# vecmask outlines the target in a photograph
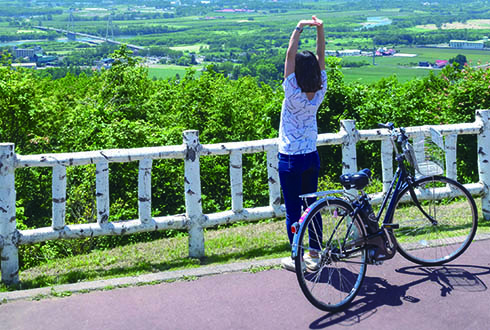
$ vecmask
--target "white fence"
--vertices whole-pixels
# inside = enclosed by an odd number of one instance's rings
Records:
[[[132,149],[122,149],[60,154],[26,155],[16,154],[14,143],[0,143],[0,225],[1,281],[8,284],[19,282],[18,246],[51,240],[88,237],[106,235],[120,235],[159,230],[184,229],[189,232],[189,256],[200,257],[205,255],[203,228],[240,221],[248,221],[285,216],[281,200],[277,155],[278,151],[276,139],[245,142],[200,145],[197,131],[184,131],[183,145]],[[446,174],[456,179],[456,148],[457,136],[463,134],[477,135],[478,145],[479,182],[465,185],[474,194],[483,194],[482,212],[485,219],[490,219],[490,197],[488,193],[488,183],[490,179],[490,127],[489,120],[490,110],[477,110],[475,123],[412,127],[406,128],[408,135],[417,141],[428,135],[431,126],[443,135],[446,155]],[[26,167],[52,167],[52,227],[23,230],[16,230],[16,217],[15,169]],[[184,193],[186,214],[161,217],[152,217],[151,188],[152,161],[160,159],[183,159],[185,164]],[[386,190],[393,176],[393,153],[387,129],[357,130],[353,120],[342,120],[339,133],[319,134],[318,145],[342,145],[342,168],[344,173],[357,171],[356,145],[358,141],[381,141],[383,191]],[[97,223],[65,225],[66,193],[66,166],[96,164],[96,187]],[[139,219],[123,221],[110,221],[109,206],[109,163],[139,161],[138,190]],[[232,198],[231,210],[210,214],[203,214],[202,206],[199,158],[214,155],[230,155],[230,182]],[[242,156],[247,153],[266,152],[269,193],[269,205],[252,208],[243,208]],[[423,156],[423,150],[416,150],[417,157]]]

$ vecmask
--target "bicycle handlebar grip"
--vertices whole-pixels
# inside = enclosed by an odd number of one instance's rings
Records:
[[[390,122],[385,123],[387,124],[379,123],[378,122],[378,127],[381,128],[385,128],[391,130],[393,130],[395,127],[394,123]]]

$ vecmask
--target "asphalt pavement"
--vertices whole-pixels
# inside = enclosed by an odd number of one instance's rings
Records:
[[[312,306],[302,294],[294,273],[276,268],[258,272],[240,271],[251,267],[246,264],[229,265],[224,268],[201,269],[201,274],[185,275],[173,273],[160,274],[160,278],[181,278],[175,281],[151,285],[136,285],[108,290],[97,290],[86,293],[76,293],[66,297],[40,297],[36,290],[13,296],[0,296],[5,301],[0,306],[0,329],[11,330],[37,329],[64,330],[102,329],[106,330],[145,329],[365,329],[415,329],[419,330],[430,329],[490,329],[490,323],[490,240],[474,241],[462,256],[447,265],[434,267],[422,267],[411,263],[398,254],[392,259],[379,266],[369,266],[362,288],[348,310],[334,314],[323,312]],[[275,265],[279,260],[270,260],[253,264]],[[65,286],[53,288],[57,293],[66,290]],[[91,287],[96,288],[102,283],[93,282]],[[89,288],[91,283],[85,283],[84,287]],[[110,279],[102,284],[109,285]]]

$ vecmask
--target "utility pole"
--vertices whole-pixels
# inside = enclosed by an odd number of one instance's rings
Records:
[[[74,32],[74,21],[73,8],[70,8],[69,13],[67,28],[67,38],[70,40],[74,40],[76,39],[76,35]]]
[[[375,63],[376,49],[375,42],[375,38],[373,35],[373,66],[377,65]]]
[[[113,22],[112,18],[113,12],[112,12],[108,15],[106,31],[106,35],[105,37],[106,41],[109,40],[109,31],[110,33],[110,39],[113,40],[114,40]]]

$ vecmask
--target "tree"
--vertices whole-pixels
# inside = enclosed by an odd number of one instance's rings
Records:
[[[458,54],[455,58],[451,58],[449,61],[449,63],[454,64],[452,63],[457,63],[459,67],[460,68],[461,68],[467,63],[467,59],[465,55]]]

